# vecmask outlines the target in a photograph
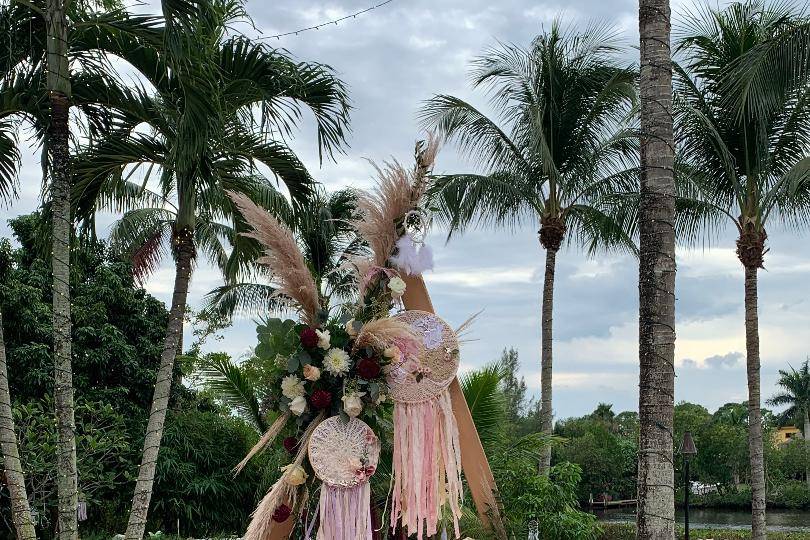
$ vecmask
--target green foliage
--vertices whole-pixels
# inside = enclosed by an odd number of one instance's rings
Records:
[[[501,43],[474,60],[471,72],[472,87],[486,91],[497,116],[491,117],[461,98],[440,94],[426,101],[420,113],[423,127],[435,130],[452,142],[479,168],[480,172],[437,176],[428,193],[430,204],[452,234],[472,226],[514,227],[524,223],[562,223],[566,238],[592,252],[601,249],[624,249],[635,253],[636,247],[613,205],[616,194],[637,191],[637,166],[632,163],[638,142],[629,122],[636,96],[633,71],[621,67],[616,57],[621,48],[614,32],[604,26],[592,25],[580,31],[564,31],[556,20],[548,31],[539,34],[528,47]]]
[[[125,418],[110,405],[99,402],[88,402],[79,397],[75,405],[77,458],[80,500],[87,501],[89,518],[97,523],[106,519],[110,513],[122,510],[120,492],[120,487],[133,479],[136,468],[137,450],[132,446]],[[20,447],[20,454],[31,505],[38,513],[41,527],[46,530],[53,525],[51,521],[57,505],[56,478],[59,473],[54,458],[57,441],[57,428],[52,399],[48,397],[40,400],[17,405],[13,409]]]
[[[234,479],[232,469],[247,453],[256,441],[256,431],[244,422],[216,411],[189,410],[171,413],[168,417],[157,468],[152,517],[149,529],[176,532],[178,518],[181,534],[198,537],[224,533],[241,533],[245,528],[251,512],[268,485],[265,473],[275,473],[279,464],[278,455],[281,450],[267,452],[250,464]]]
[[[509,420],[509,410],[522,410],[522,394],[515,390],[519,361],[515,352],[509,362],[497,363],[466,374],[461,381],[462,389],[480,435],[497,483],[510,537],[523,538],[527,536],[530,521],[537,521],[542,540],[596,539],[599,531],[594,515],[580,511],[577,497],[581,474],[580,466],[565,462],[557,464],[546,477],[537,474],[540,449],[553,442],[538,433],[523,436],[519,435],[518,425]],[[476,538],[488,538],[487,534],[472,511],[467,511],[462,522],[462,529],[466,535]],[[519,415],[518,422],[523,423],[526,417]]]
[[[130,265],[114,256],[102,242],[89,242],[72,251],[71,277],[73,370],[75,392],[86,400],[112,404],[131,423],[141,422],[151,401],[168,312],[162,303],[134,285]],[[39,255],[37,240],[43,222],[38,213],[13,219],[10,223],[20,247],[13,250],[8,242],[0,245],[0,258],[7,270],[0,275],[0,301],[4,315],[5,333],[12,396],[21,402],[39,399],[53,391],[51,270],[49,261]],[[187,395],[178,387],[176,396]]]
[[[577,501],[577,489],[581,476],[581,469],[577,465],[565,462],[552,466],[548,476],[537,474],[535,463],[525,461],[521,463],[514,463],[507,469],[501,470],[498,476],[500,494],[504,502],[512,534],[518,537],[526,537],[529,520],[537,520],[541,540],[592,540],[598,538],[600,532],[596,522],[596,516],[580,511]]]
[[[616,499],[634,498],[635,488],[637,442],[636,438],[622,436],[613,422],[614,418],[607,419],[594,415],[579,419],[571,419],[559,422],[554,432],[566,440],[554,450],[554,458],[558,461],[567,461],[578,464],[582,471],[582,482],[579,487],[578,496],[580,501],[588,501],[592,495],[595,499],[604,494]]]

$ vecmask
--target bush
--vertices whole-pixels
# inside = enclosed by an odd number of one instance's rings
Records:
[[[551,468],[548,476],[538,475],[535,469],[536,462],[515,463],[513,467],[500,471],[498,481],[501,495],[513,535],[519,538],[528,536],[528,523],[533,520],[537,522],[541,540],[596,540],[599,536],[600,532],[595,515],[580,511],[577,499],[577,490],[581,477],[581,469],[577,465],[565,462],[558,464]]]
[[[168,418],[157,466],[149,529],[177,533],[178,523],[182,536],[193,535],[197,537],[231,533],[241,534],[246,526],[250,514],[269,486],[269,479],[264,475],[277,476],[278,464],[275,459],[279,452],[270,451],[255,459],[234,479],[232,470],[256,442],[258,434],[242,420],[211,411],[192,410],[171,413]]]
[[[110,512],[109,502],[120,499],[120,485],[128,483],[137,469],[126,429],[126,420],[107,403],[85,401],[79,398],[75,405],[77,460],[80,500],[87,502],[89,519],[98,521],[103,514]],[[56,418],[51,397],[42,400],[16,405],[13,410],[20,446],[20,453],[29,496],[39,517],[42,538],[47,538],[54,524],[57,500],[55,482],[57,471],[55,459],[57,438]]]

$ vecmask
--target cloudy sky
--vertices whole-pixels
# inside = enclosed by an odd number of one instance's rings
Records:
[[[349,150],[335,162],[319,167],[312,127],[306,124],[291,144],[327,188],[371,186],[373,169],[365,159],[410,158],[419,131],[414,116],[421,102],[437,92],[458,95],[486,109],[485,97],[468,89],[467,70],[470,60],[499,40],[526,44],[556,17],[571,25],[604,21],[614,25],[627,44],[626,61],[633,62],[638,37],[635,0],[572,0],[557,2],[518,0],[394,0],[387,5],[337,25],[268,42],[302,59],[329,63],[349,86],[354,107]],[[637,409],[637,262],[629,257],[613,256],[588,259],[569,247],[558,256],[555,323],[554,393],[557,418],[588,413],[600,402],[613,403],[615,411]],[[515,347],[520,353],[523,374],[533,396],[539,394],[539,308],[544,254],[536,240],[536,224],[514,231],[473,231],[445,245],[439,233],[431,240],[436,252],[436,270],[425,277],[438,313],[455,325],[484,308],[473,329],[474,340],[463,347],[463,368],[468,369],[496,359],[504,347]],[[679,250],[677,292],[676,399],[700,402],[712,410],[729,401],[746,399],[744,352],[742,270],[733,252],[733,238],[727,234],[710,247],[695,251]],[[777,370],[800,363],[810,351],[807,340],[810,323],[810,258],[807,237],[773,229],[766,268],[760,279],[763,397],[773,394]],[[251,0],[247,6],[257,28],[266,36],[284,33],[342,17],[378,3],[373,0]],[[223,349],[238,357],[256,341],[251,320],[240,320],[210,347]],[[10,212],[14,215],[34,209],[38,203],[39,170],[32,154],[24,161],[22,198]],[[203,265],[194,276],[190,298],[192,307],[199,307],[201,297],[220,282],[216,272]],[[167,302],[174,270],[167,265],[148,282],[147,290]],[[439,155],[436,172],[471,170],[448,146]],[[677,14],[687,8],[685,0],[672,2]],[[157,4],[154,0],[135,9],[147,12]],[[3,218],[0,235],[9,235]]]

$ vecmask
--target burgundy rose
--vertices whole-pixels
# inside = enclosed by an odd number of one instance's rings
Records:
[[[285,450],[292,454],[294,453],[298,444],[298,440],[294,437],[286,437],[282,443]]]
[[[327,408],[331,405],[332,399],[332,395],[329,391],[323,390],[315,390],[310,397],[310,402],[313,407],[318,410],[322,410]]]
[[[300,337],[300,341],[302,345],[306,348],[314,348],[318,344],[319,338],[314,328],[307,327],[301,330]]]
[[[276,508],[272,516],[273,521],[281,523],[287,520],[290,516],[292,511],[290,507],[285,504],[282,504]]]
[[[380,365],[375,358],[364,358],[357,363],[357,372],[360,377],[367,380],[375,379],[380,375],[381,369]]]

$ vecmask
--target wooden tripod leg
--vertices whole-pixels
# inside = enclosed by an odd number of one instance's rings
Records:
[[[489,526],[501,540],[507,539],[497,498],[497,487],[470,412],[458,380],[454,379],[449,388],[454,415],[458,425],[461,448],[462,468],[479,516],[485,526]],[[407,286],[402,300],[406,309],[420,310],[434,313],[434,309],[422,276],[403,276]]]

